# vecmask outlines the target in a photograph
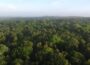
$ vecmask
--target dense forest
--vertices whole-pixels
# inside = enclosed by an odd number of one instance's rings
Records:
[[[73,18],[65,17],[66,18],[62,17],[61,18],[57,17],[56,18],[54,17],[45,17],[40,18],[20,18],[2,19],[0,21],[0,65],[90,65],[90,18],[86,18],[82,17],[83,18],[77,17],[71,17]]]

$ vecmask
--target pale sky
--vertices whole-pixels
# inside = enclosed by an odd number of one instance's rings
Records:
[[[0,16],[7,16],[5,17],[10,16],[26,16],[24,17],[29,16],[90,16],[90,0],[0,0]]]

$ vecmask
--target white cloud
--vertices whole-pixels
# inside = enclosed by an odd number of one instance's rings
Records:
[[[19,8],[18,7],[12,4],[6,4],[0,3],[0,12],[8,12],[15,11]]]
[[[55,1],[54,1],[50,4],[54,5],[58,5],[60,2],[57,0]]]
[[[15,5],[9,4],[7,6],[8,9],[16,10],[17,8]]]

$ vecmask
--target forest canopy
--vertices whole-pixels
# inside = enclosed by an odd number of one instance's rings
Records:
[[[39,18],[35,17],[37,18],[18,18],[4,19],[0,20],[0,65],[90,65],[90,18],[78,17],[73,18],[64,17],[66,18],[60,17],[62,18],[56,17],[45,17]]]

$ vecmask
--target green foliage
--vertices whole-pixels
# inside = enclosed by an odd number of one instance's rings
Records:
[[[90,58],[89,60],[85,62],[85,65],[90,65]]]
[[[53,35],[51,41],[52,43],[57,44],[61,43],[63,41],[59,35]]]
[[[45,45],[43,50],[45,54],[46,52],[46,54],[49,53],[53,53],[53,49],[47,46],[46,47]]]
[[[90,65],[90,18],[56,18],[51,18],[47,17],[45,18],[41,17],[43,18],[18,18],[12,19],[14,18],[7,20],[0,20],[0,65]]]
[[[20,59],[16,59],[13,61],[13,65],[22,65],[23,63],[24,62]]]
[[[72,64],[76,64],[81,65],[81,64],[85,59],[84,55],[79,52],[75,51],[73,51],[71,55],[71,60]]]
[[[33,46],[32,42],[28,41],[25,41],[22,47],[21,48],[22,54],[26,57],[27,57],[31,54],[33,50],[32,46]]]
[[[6,52],[8,52],[8,47],[6,45],[2,44],[0,44],[0,55],[2,55]]]
[[[0,56],[0,65],[6,65],[7,63],[5,59],[6,59],[5,56]]]

